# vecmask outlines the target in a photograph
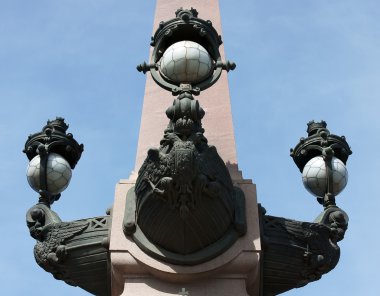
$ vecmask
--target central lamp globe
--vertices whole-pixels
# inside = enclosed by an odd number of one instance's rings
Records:
[[[159,70],[162,76],[168,80],[176,83],[193,84],[207,79],[213,73],[213,61],[206,49],[198,43],[191,41],[181,41],[173,44],[166,49],[159,63]]]

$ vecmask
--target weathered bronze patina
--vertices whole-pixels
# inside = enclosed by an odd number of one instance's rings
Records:
[[[53,195],[46,190],[46,159],[50,153],[58,153],[65,158],[73,169],[79,160],[83,149],[83,144],[79,145],[70,133],[66,133],[68,127],[63,118],[58,118],[47,123],[40,132],[29,136],[24,150],[29,160],[37,155],[41,156],[40,167],[41,189],[39,193],[39,202],[27,211],[26,220],[31,236],[36,240],[34,254],[37,264],[56,278],[65,282],[70,285],[78,286],[95,295],[110,295],[110,284],[108,244],[108,234],[111,220],[109,216],[97,217],[68,222],[62,222],[58,215],[51,208],[52,203],[58,200],[61,194]]]
[[[212,85],[219,79],[222,70],[235,69],[235,63],[222,62],[219,50],[221,38],[213,27],[211,22],[200,19],[196,10],[178,9],[175,18],[161,23],[152,40],[153,51],[151,64],[144,63],[138,67],[138,71],[150,72],[156,83],[177,97],[166,111],[169,122],[159,146],[148,150],[146,159],[139,171],[135,186],[127,193],[123,225],[114,226],[122,228],[127,239],[132,240],[148,255],[170,264],[193,265],[203,263],[223,253],[247,231],[245,197],[243,191],[234,185],[227,167],[214,146],[208,144],[201,121],[205,113],[193,96]],[[41,132],[29,136],[24,150],[29,160],[40,154],[40,184],[39,201],[26,213],[26,221],[31,235],[36,241],[34,252],[36,262],[57,279],[64,280],[67,284],[78,286],[95,295],[111,295],[109,237],[111,219],[109,211],[106,216],[63,222],[51,208],[52,203],[60,198],[60,194],[53,195],[47,190],[46,165],[49,153],[56,153],[64,157],[73,169],[79,160],[83,149],[70,133],[66,133],[68,127],[62,117],[48,122]],[[335,197],[328,184],[325,195],[318,198],[324,209],[314,222],[304,222],[266,215],[266,210],[259,205],[262,248],[261,261],[261,278],[260,295],[267,296],[277,295],[294,288],[301,287],[320,278],[335,267],[340,257],[339,241],[343,239],[348,226],[348,215],[335,204]],[[192,84],[176,82],[162,76],[159,71],[159,62],[166,49],[173,44],[183,40],[189,40],[202,45],[210,55],[212,67],[208,76]],[[308,161],[317,156],[322,156],[326,164],[328,183],[332,183],[332,156],[338,158],[345,164],[351,151],[344,137],[339,137],[329,133],[325,121],[308,123],[308,137],[302,139],[290,153],[301,172]]]
[[[227,167],[218,154],[216,148],[207,144],[207,139],[203,136],[204,130],[201,124],[201,120],[205,113],[190,93],[185,92],[178,97],[168,109],[166,113],[170,121],[163,138],[158,149],[153,148],[148,151],[148,155],[140,170],[134,191],[128,192],[124,223],[124,232],[128,235],[132,235],[136,243],[145,251],[151,255],[165,261],[173,263],[191,265],[200,263],[215,257],[228,248],[240,236],[244,234],[246,230],[244,193],[238,188],[233,186]]]

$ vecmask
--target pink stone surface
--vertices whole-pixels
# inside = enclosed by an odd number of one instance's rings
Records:
[[[208,296],[212,295],[223,296],[238,296],[249,295],[245,291],[245,283],[244,279],[231,276],[230,277],[215,279],[208,279],[188,284],[175,284],[169,285],[157,279],[151,278],[138,278],[132,279],[127,283],[125,283],[124,291],[122,295],[128,296],[131,295],[157,296],[170,295],[181,295],[196,296]]]
[[[202,122],[205,129],[205,136],[209,140],[209,144],[217,147],[218,152],[224,161],[233,165],[237,164],[237,160],[229,91],[227,75],[224,70],[221,76],[217,83],[210,88],[202,92],[201,95],[196,97],[199,101],[206,114]],[[149,73],[147,73],[146,85],[142,113],[135,168],[136,173],[146,157],[147,150],[152,147],[158,147],[164,131],[169,121],[165,114],[166,109],[171,105],[175,97],[169,92],[161,88],[154,82]],[[158,27],[159,21],[168,20],[175,17],[175,11],[181,7],[190,9],[192,7],[196,8],[200,18],[211,20],[219,35],[222,35],[221,24],[218,0],[157,0],[153,32],[154,33]],[[224,61],[224,48],[223,45],[219,48]],[[231,73],[232,76],[237,73]]]

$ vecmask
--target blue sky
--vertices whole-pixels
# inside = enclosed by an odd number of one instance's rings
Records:
[[[229,74],[231,100],[236,136],[239,166],[246,178],[252,178],[257,185],[259,200],[270,214],[311,222],[323,209],[303,187],[300,174],[289,155],[289,151],[305,133],[308,120],[326,120],[331,133],[345,135],[353,151],[347,166],[350,178],[346,189],[336,201],[350,215],[350,225],[344,241],[340,243],[342,253],[339,265],[319,281],[283,295],[377,295],[378,262],[375,249],[380,243],[377,233],[379,223],[376,217],[380,210],[377,191],[379,159],[376,149],[380,143],[380,58],[380,2],[373,0],[256,1],[250,0],[220,0],[225,47],[227,58],[236,62],[238,68]],[[52,0],[46,1],[0,0],[0,135],[2,140],[0,176],[2,180],[0,188],[5,225],[2,235],[0,270],[2,295],[61,295],[88,295],[83,291],[58,281],[38,267],[33,258],[33,241],[25,224],[25,213],[39,198],[28,186],[25,175],[27,158],[21,151],[28,135],[40,130],[48,119],[63,116],[70,125],[70,131],[85,148],[82,158],[73,173],[71,184],[53,208],[66,221],[101,215],[113,202],[114,187],[119,179],[128,177],[134,165],[145,79],[134,67],[148,58],[155,1],[87,0]]]

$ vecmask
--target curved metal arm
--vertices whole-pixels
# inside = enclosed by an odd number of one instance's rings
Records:
[[[346,212],[336,206],[332,206],[328,208],[317,217],[314,222],[317,223],[323,224],[327,226],[332,230],[332,234],[331,238],[335,243],[339,241],[343,240],[346,231],[348,227],[349,218]]]
[[[26,222],[30,232],[30,235],[34,238],[38,240],[42,240],[42,230],[45,226],[53,223],[57,223],[61,222],[61,220],[58,215],[58,214],[51,210],[50,207],[43,203],[38,203],[29,209],[26,214]]]

